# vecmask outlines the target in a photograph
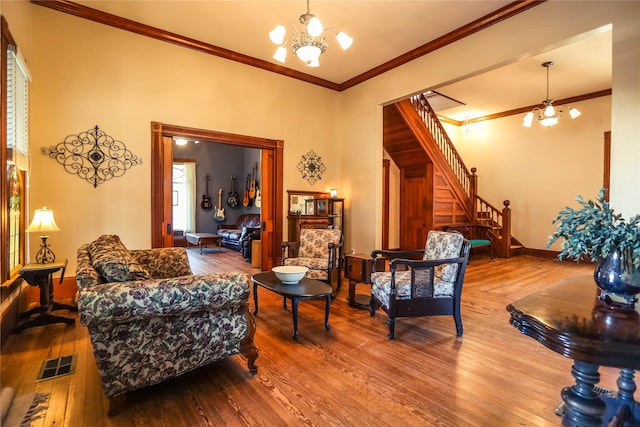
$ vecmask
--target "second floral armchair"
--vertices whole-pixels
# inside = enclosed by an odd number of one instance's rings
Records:
[[[341,264],[343,241],[343,235],[340,229],[325,229],[303,228],[300,231],[300,242],[282,242],[282,265],[289,265],[302,266],[310,268],[305,277],[324,281],[332,286],[334,290],[334,296],[339,291],[341,279]]]

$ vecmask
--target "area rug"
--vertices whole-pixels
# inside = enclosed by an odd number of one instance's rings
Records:
[[[31,422],[45,415],[45,410],[49,407],[44,405],[48,400],[48,394],[44,393],[31,393],[19,396],[16,396],[14,390],[9,387],[1,388],[0,395],[0,406],[1,420],[0,425],[3,427],[27,427],[31,425]]]

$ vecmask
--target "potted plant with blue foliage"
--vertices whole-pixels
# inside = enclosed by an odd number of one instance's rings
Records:
[[[553,221],[558,227],[550,237],[547,247],[562,237],[562,249],[558,256],[559,259],[571,258],[577,261],[587,258],[597,263],[594,273],[595,282],[601,290],[600,299],[612,305],[618,305],[614,296],[622,298],[624,306],[633,306],[637,300],[636,294],[640,293],[640,215],[636,215],[628,220],[613,210],[605,197],[606,190],[602,188],[595,200],[586,200],[579,195],[576,199],[581,208],[575,209],[568,206],[561,210]]]

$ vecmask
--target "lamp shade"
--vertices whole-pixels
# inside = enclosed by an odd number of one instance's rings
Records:
[[[540,120],[540,124],[544,125],[542,126],[550,127],[556,125],[558,122],[558,117],[544,117],[544,118]]]
[[[544,111],[544,115],[547,117],[550,117],[555,115],[555,111],[553,106],[549,104],[550,105],[547,105]]]
[[[304,45],[297,49],[296,53],[300,60],[306,63],[309,63],[313,61],[317,61],[321,53],[321,49],[316,46],[310,45]]]
[[[34,217],[26,232],[41,232],[60,231],[60,230],[55,221],[52,210],[45,207],[35,210]]]
[[[313,16],[315,17],[311,18],[307,26],[307,31],[310,36],[315,37],[321,35],[324,30],[322,25],[320,21],[317,17]]]
[[[349,36],[343,32],[339,32],[336,37],[342,49],[345,50],[349,48],[353,42],[353,38]]]
[[[273,56],[273,58],[277,60],[282,63],[284,63],[286,58],[287,51],[283,46],[279,46]]]
[[[582,113],[578,110],[574,108],[570,108],[569,112],[572,119],[574,119],[580,116],[581,114]]]
[[[269,34],[270,40],[275,44],[279,45],[283,43],[286,30],[284,26],[283,25],[279,25],[275,28]]]

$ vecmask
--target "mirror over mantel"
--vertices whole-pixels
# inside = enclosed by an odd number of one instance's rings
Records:
[[[318,203],[317,200],[329,199],[329,193],[321,192],[294,190],[287,190],[288,196],[288,201],[289,205],[288,210],[289,215],[302,216],[327,215],[326,208],[326,204]]]

